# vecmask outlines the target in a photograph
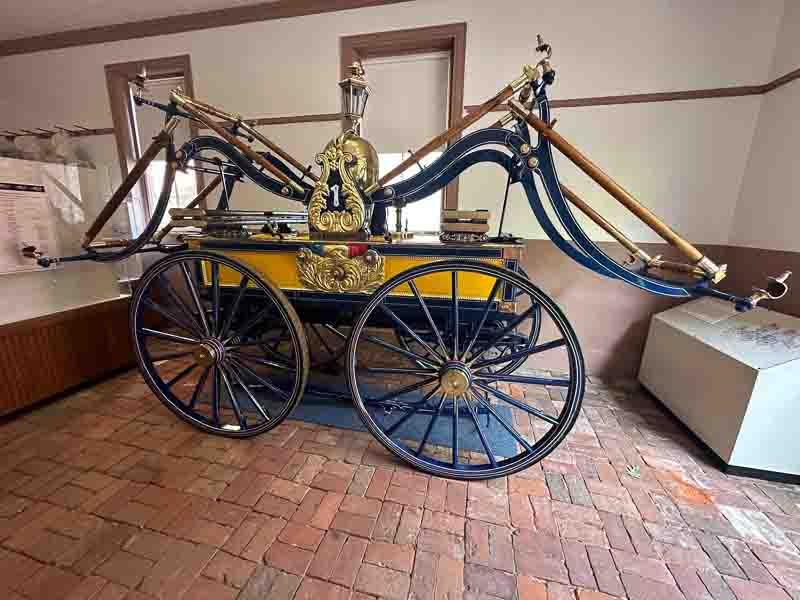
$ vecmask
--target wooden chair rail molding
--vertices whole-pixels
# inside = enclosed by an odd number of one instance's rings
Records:
[[[79,386],[99,379],[121,369],[132,367],[135,363],[128,323],[129,298],[120,298],[53,314],[0,326],[0,415],[15,412]]]
[[[739,97],[766,94],[780,87],[800,78],[800,67],[784,75],[764,84],[743,86],[736,86],[678,91],[591,97],[551,100],[550,105],[554,108],[586,107],[610,105],[708,99],[727,97]],[[478,109],[479,105],[470,105],[465,107],[465,112],[472,112]],[[504,104],[494,108],[496,112],[508,110],[508,106]]]
[[[681,100],[695,100],[728,97],[737,97],[766,94],[800,78],[800,67],[765,84],[745,86],[733,86],[729,87],[622,95],[559,99],[550,102],[552,108],[565,108],[676,101]],[[331,122],[340,121],[343,116],[339,113],[321,113],[317,114],[260,117],[244,119],[252,126],[262,126],[319,122]],[[112,128],[96,128],[75,132],[76,137],[103,135],[113,135],[116,131]],[[463,108],[465,113],[474,112],[479,105],[468,105]],[[494,112],[508,111],[507,105],[503,104],[494,109]],[[48,134],[36,134],[46,138]]]

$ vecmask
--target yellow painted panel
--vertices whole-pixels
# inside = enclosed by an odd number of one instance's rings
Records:
[[[295,251],[261,251],[225,250],[224,255],[243,263],[274,283],[283,290],[307,290],[300,280],[297,271]],[[493,277],[475,273],[460,273],[458,283],[459,296],[464,299],[483,299],[487,298],[495,281]],[[417,281],[417,287],[423,296],[429,298],[446,298],[452,296],[451,273],[444,272],[424,276]],[[444,257],[426,256],[403,256],[391,255],[384,256],[386,280],[414,267],[440,260]],[[221,286],[239,286],[239,278],[235,272],[224,267],[220,271]],[[396,289],[392,295],[405,296],[412,296],[410,288],[405,284]],[[504,266],[504,261],[500,258],[486,258],[479,261],[497,266]],[[207,284],[209,280],[209,266],[203,262],[203,274]]]

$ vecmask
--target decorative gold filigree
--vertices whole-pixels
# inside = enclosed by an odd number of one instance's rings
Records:
[[[373,250],[368,250],[365,254],[352,258],[348,257],[348,246],[325,246],[325,255],[321,256],[313,252],[308,248],[300,248],[297,257],[297,267],[300,280],[309,289],[328,292],[347,293],[372,292],[383,283],[385,276],[384,258]]]
[[[356,153],[348,151],[348,145],[359,151],[358,138],[350,132],[345,132],[330,143],[315,159],[321,166],[321,175],[312,193],[308,211],[309,225],[312,230],[330,233],[355,233],[363,228],[366,215],[365,203],[359,190],[359,183],[365,178],[369,167],[367,158],[360,152]],[[344,210],[327,210],[327,200],[331,190],[328,181],[331,171],[338,171],[341,182],[341,194],[344,199]]]

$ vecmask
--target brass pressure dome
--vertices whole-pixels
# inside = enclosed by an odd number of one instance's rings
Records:
[[[378,181],[379,165],[378,154],[370,142],[351,131],[347,131],[340,136],[330,141],[323,150],[323,154],[334,152],[336,147],[340,145],[342,153],[351,155],[354,159],[347,164],[348,174],[361,192]]]

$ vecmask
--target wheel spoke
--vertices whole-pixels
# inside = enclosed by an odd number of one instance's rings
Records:
[[[144,298],[142,302],[148,308],[156,312],[184,331],[194,336],[198,336],[199,332],[192,326],[188,324],[181,318],[166,309],[148,298]]]
[[[324,324],[323,326],[326,330],[330,331],[342,339],[342,340],[347,341],[348,339],[349,338],[339,331],[333,326],[329,324]]]
[[[430,360],[418,354],[398,347],[385,341],[370,335],[364,334],[364,339],[400,354],[409,358],[413,361],[418,361],[432,368],[436,369],[438,365]]]
[[[464,402],[469,412],[479,437],[487,455],[489,461],[492,467],[496,467],[497,463],[492,449],[479,423],[475,409],[470,403],[466,394],[464,396]]]
[[[146,336],[155,337],[179,343],[188,344],[199,344],[199,339],[191,338],[165,332],[143,327],[139,329],[140,333]]]
[[[294,367],[290,365],[264,359],[242,352],[235,351],[231,351],[232,355],[240,359],[245,359],[258,364],[283,370],[290,371],[295,371]]]
[[[265,318],[270,311],[271,307],[270,306],[266,306],[255,315],[248,320],[240,329],[234,332],[225,339],[224,338],[223,344],[227,345],[232,338],[237,337],[243,338],[248,332]]]
[[[478,353],[471,356],[466,364],[470,365],[501,340],[511,331],[529,316],[536,308],[536,304],[527,309],[521,314],[516,317],[498,334],[489,341]]]
[[[220,427],[220,408],[221,386],[221,378],[219,369],[216,365],[211,369],[213,370],[212,393],[212,416],[213,422],[216,427]]]
[[[458,462],[459,446],[459,404],[458,400],[459,396],[455,395],[453,397],[453,412],[452,435],[452,462],[453,466],[457,466]],[[454,355],[457,355],[457,345],[454,350]]]
[[[278,351],[277,352],[277,348],[283,340],[279,340],[273,345],[272,349],[265,344],[260,344],[259,347],[264,353],[268,355],[286,363],[290,363],[292,359],[288,356]]]
[[[226,348],[244,348],[248,347],[261,346],[267,343],[274,342],[273,338],[265,338],[257,341],[238,343],[226,343]],[[283,339],[280,334],[277,339],[280,341]],[[231,336],[227,339],[233,339]]]
[[[224,369],[220,364],[219,371],[220,375],[225,388],[230,397],[232,410],[239,423],[240,428],[243,430],[247,428],[246,420],[245,419],[238,404],[237,398]]]
[[[492,407],[490,403],[485,401],[476,394],[474,396],[478,403],[485,407],[506,430],[529,452],[533,452],[533,449],[524,437],[519,434],[514,427],[510,424]]]
[[[313,333],[330,356],[335,357],[336,354],[316,328],[314,324],[309,323],[308,327]]]
[[[206,367],[199,379],[195,387],[192,397],[188,406],[189,409],[193,410],[196,405],[197,401],[202,390],[205,384],[211,369],[210,367]]]
[[[255,407],[265,420],[266,421],[271,420],[271,416],[268,411],[255,397],[243,379],[238,373],[234,366],[230,364],[229,368],[231,374],[239,385],[243,388],[246,393]]]
[[[417,390],[433,382],[438,380],[438,376],[434,376],[419,382],[405,386],[397,390],[391,391],[377,399],[367,399],[364,403],[369,405],[374,404],[379,404]]]
[[[493,359],[471,365],[474,370],[479,370],[483,368],[517,360],[523,358],[549,350],[564,346],[566,345],[566,340],[563,338],[535,346],[525,350],[512,353]]]
[[[442,393],[442,397],[437,409],[436,413],[432,415],[431,420],[428,425],[419,446],[415,452],[415,456],[419,457],[423,450],[427,442],[429,436],[432,430],[442,411],[447,395]]]
[[[453,335],[453,351],[452,355],[455,359],[460,355],[459,350],[459,316],[458,273],[457,271],[451,271],[452,297],[452,313]]]
[[[186,263],[181,261],[180,266],[181,270],[188,289],[197,310],[198,316],[201,322],[205,335],[210,336],[211,334],[204,308],[200,299],[198,291],[192,276]]]
[[[384,430],[385,435],[391,436],[402,424],[406,422],[422,408],[426,405],[427,401],[436,393],[440,390],[440,386],[437,385],[428,393],[425,396],[421,401],[413,406],[414,407],[409,406],[409,411],[390,427]]]
[[[437,372],[434,370],[413,369],[399,368],[366,367],[365,371],[370,373],[387,374],[405,374],[415,376],[429,377]]]
[[[174,352],[162,354],[155,356],[150,356],[150,359],[154,364],[158,362],[179,358],[186,356],[192,355],[194,353],[191,351],[180,351],[178,352]]]
[[[200,327],[197,323],[198,315],[191,310],[176,291],[170,281],[162,273],[157,277],[162,287],[173,302],[188,319],[187,323],[192,323],[194,334],[199,337],[203,337],[203,333]]]
[[[442,363],[443,357],[437,352],[403,321],[390,309],[385,304],[381,304],[380,309],[398,325],[402,328],[419,344],[440,364]]]
[[[198,366],[197,363],[193,363],[185,368],[164,384],[169,388],[170,388],[176,383],[181,380],[194,370]]]
[[[497,381],[548,386],[568,387],[572,384],[570,380],[524,376],[510,374],[494,373],[477,373],[473,375],[476,379],[488,381]]]
[[[486,301],[484,309],[481,318],[473,336],[463,353],[462,358],[465,358],[471,350],[476,342],[485,323],[489,313],[490,308],[501,284],[501,279],[496,279],[489,296]]]
[[[235,299],[227,313],[223,325],[218,334],[219,338],[225,338],[231,326],[239,305],[245,294],[249,281],[249,276],[243,275],[240,281],[239,287]]]
[[[413,280],[407,282],[417,300],[437,339],[438,344],[446,358],[449,359],[450,357],[440,332],[433,319],[426,303],[417,288]]]
[[[219,267],[219,263],[211,261],[212,296],[213,331],[214,336],[219,335],[220,327],[220,288]]]
[[[288,402],[290,399],[288,395],[270,382],[256,373],[245,364],[233,356],[232,361],[256,380],[260,385],[269,390],[281,398],[284,402]]]
[[[515,399],[511,396],[501,391],[486,385],[479,382],[475,382],[475,385],[481,389],[510,404],[553,425],[557,425],[559,421],[558,419],[548,415],[539,409],[526,404]]]

